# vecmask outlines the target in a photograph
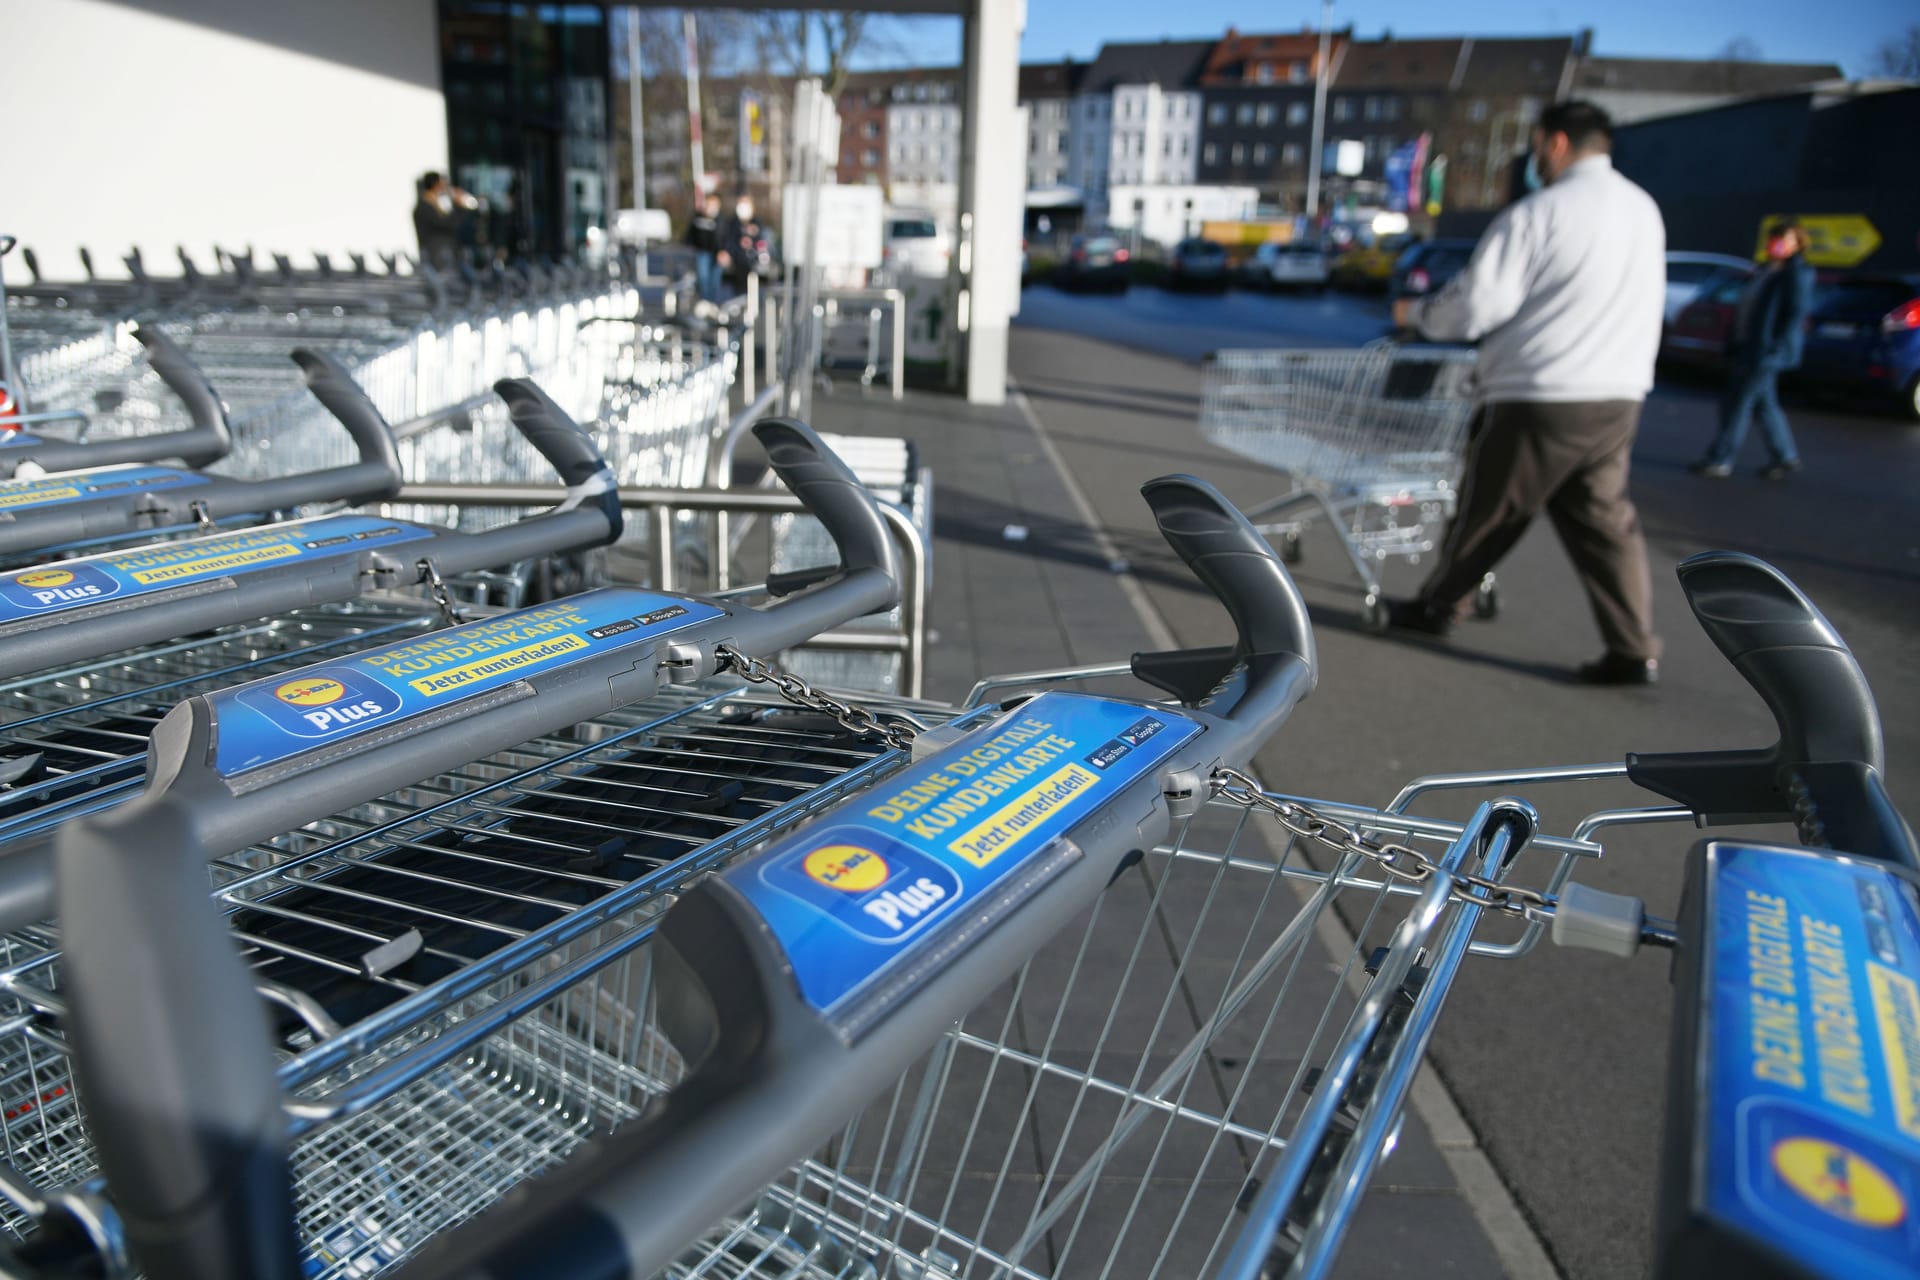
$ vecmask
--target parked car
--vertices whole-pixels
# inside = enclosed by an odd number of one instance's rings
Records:
[[[887,216],[884,246],[885,264],[894,274],[943,278],[948,272],[951,253],[951,241],[932,214],[910,211],[897,211]]]
[[[1067,256],[1056,269],[1056,284],[1065,289],[1104,289],[1125,292],[1131,281],[1130,253],[1119,238],[1109,235],[1074,235]]]
[[[1668,365],[1719,368],[1724,366],[1734,321],[1740,301],[1753,273],[1753,264],[1740,263],[1715,272],[1696,288],[1697,296],[1683,307],[1664,328],[1659,353],[1661,362]]]
[[[1228,283],[1227,256],[1224,246],[1206,239],[1196,237],[1182,240],[1176,244],[1168,262],[1165,286],[1174,289],[1224,289]]]
[[[1663,321],[1671,326],[1686,306],[1700,296],[1709,280],[1714,280],[1725,272],[1737,271],[1749,274],[1756,268],[1752,261],[1722,254],[1686,251],[1671,251],[1666,254],[1666,290]]]
[[[1809,318],[1803,359],[1796,379],[1806,385],[1894,399],[1908,415],[1920,419],[1920,276],[1858,275],[1840,277],[1820,290]]]
[[[1253,287],[1266,288],[1322,290],[1328,285],[1330,265],[1326,251],[1317,244],[1305,242],[1261,244],[1242,267],[1243,279]]]
[[[1423,297],[1442,288],[1462,271],[1470,261],[1478,241],[1469,239],[1437,239],[1413,244],[1405,249],[1392,268],[1388,289],[1390,299]]]
[[[1414,239],[1410,234],[1397,234],[1378,238],[1372,245],[1350,249],[1333,260],[1329,270],[1330,282],[1337,288],[1364,291],[1380,291],[1387,287],[1397,258]]]

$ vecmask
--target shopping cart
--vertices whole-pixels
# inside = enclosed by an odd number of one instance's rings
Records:
[[[26,557],[46,559],[128,540],[148,541],[193,531],[202,533],[265,521],[314,503],[354,505],[393,495],[403,480],[389,427],[354,388],[351,374],[329,356],[299,348],[290,357],[303,372],[310,393],[346,431],[360,459],[351,464],[250,482],[193,469],[133,465],[64,472],[45,479],[0,482],[0,562],[20,563]],[[223,454],[228,437],[225,416],[214,390],[166,338],[142,329],[142,339],[152,345],[154,367],[169,377]],[[114,446],[142,442],[138,437],[96,445],[112,454]],[[194,467],[203,455],[187,451],[187,468]]]
[[[1301,533],[1319,518],[1336,534],[1363,589],[1363,619],[1372,630],[1385,628],[1387,617],[1377,566],[1391,556],[1415,563],[1435,546],[1439,532],[1454,510],[1470,415],[1474,352],[1468,349],[1380,342],[1355,350],[1222,350],[1204,366],[1200,427],[1210,442],[1286,474],[1292,490],[1247,512],[1262,532],[1278,539],[1283,558],[1294,564],[1302,557]],[[1483,617],[1498,611],[1497,585],[1489,574],[1476,591],[1474,606]]]
[[[462,1115],[506,1116],[522,1091],[570,1113],[622,1064],[642,1063],[623,1126],[401,1266],[405,1280],[631,1275],[824,1277],[1326,1276],[1376,1165],[1392,1147],[1415,1072],[1467,955],[1524,955],[1541,936],[1626,956],[1643,944],[1681,947],[1670,1162],[1657,1275],[1910,1276],[1920,1254],[1903,1212],[1920,1157],[1899,1074],[1920,1010],[1920,878],[1912,836],[1880,790],[1879,721],[1860,669],[1825,619],[1774,569],[1719,552],[1685,564],[1681,578],[1703,627],[1774,710],[1782,738],[1772,750],[1631,756],[1623,765],[1423,778],[1382,809],[1271,792],[1234,765],[1311,681],[1311,645],[1300,606],[1264,610],[1257,534],[1167,486],[1155,501],[1184,556],[1235,611],[1235,649],[1137,658],[1138,673],[1180,696],[1180,707],[1058,694],[978,711],[916,739],[913,754],[801,828],[746,853],[649,922],[651,962],[628,1005],[535,983],[519,1038],[469,1044],[457,1084]],[[1785,1015],[1809,1052],[1844,991],[1868,1083],[1870,1114],[1755,1074],[1757,1041],[1753,974],[1778,960],[1752,939],[1755,923],[1806,937],[1806,974],[1839,983]],[[1852,855],[1704,840],[1691,855],[1692,885],[1677,925],[1568,878],[1605,827],[1648,822],[1794,821],[1803,842],[1849,847]],[[227,1212],[175,1216],[141,1256],[155,1275],[296,1274],[285,1209],[226,1197]],[[1595,813],[1567,837],[1546,836],[1524,800],[1492,799],[1460,823],[1409,814],[1423,794],[1625,775],[1678,804]],[[201,1109],[201,1168],[280,1168],[273,1094],[260,1063],[222,1078],[246,1105]],[[92,1049],[150,1067],[141,1049],[169,1035],[243,1042],[235,1019],[133,1027],[126,1001],[87,1011],[91,986],[118,994],[106,973],[73,974],[81,1084]],[[359,1164],[394,1200],[360,1216],[302,1217],[305,1237],[351,1242],[366,1273],[410,1250],[415,1187]],[[146,1070],[121,1071],[113,1145],[162,1113]],[[173,1146],[156,1123],[150,1143],[102,1153],[109,1175],[156,1178]],[[1313,948],[1338,900],[1363,927],[1329,973]],[[201,993],[220,962],[232,1006],[248,1003],[225,948],[192,957]],[[105,945],[143,926],[131,903],[87,931]],[[1125,1047],[1113,1024],[1121,1009],[1146,1014],[1152,1034]],[[77,839],[61,871],[112,883]],[[1099,767],[1076,804],[1056,779]],[[220,1271],[219,1249],[251,1248],[240,1271]],[[508,1053],[538,1043],[545,1073]],[[1026,1151],[1045,1135],[1052,1152],[1035,1171]]]
[[[552,980],[560,970],[589,978],[569,996],[585,999],[610,946],[629,947],[630,916],[655,912],[700,856],[788,823],[839,793],[885,746],[732,688],[675,683],[712,672],[725,642],[770,652],[890,602],[897,590],[891,544],[872,500],[803,427],[771,420],[755,430],[791,488],[835,531],[840,563],[764,609],[618,587],[360,654],[183,704],[154,735],[154,801],[196,807],[210,837],[234,851],[216,866],[226,905],[260,942],[258,981],[290,1015],[294,1046],[318,1072],[312,1106],[334,1099],[378,1125],[443,1087],[445,1074],[418,1063],[505,1012],[493,999],[499,978]],[[12,1088],[36,1078],[33,1124],[6,1128],[9,1166],[51,1191],[90,1162],[60,1044],[13,1026],[0,1050]],[[461,1200],[549,1142],[564,1151],[606,1117],[554,1112],[538,1097],[504,1130],[488,1115],[467,1129],[456,1113],[411,1135],[418,1154],[387,1142],[396,1174],[463,1142],[474,1185],[450,1185],[436,1212],[459,1215]],[[46,925],[16,936],[8,958],[42,1012],[62,1004],[54,956],[25,953],[53,935]],[[309,1160],[320,1196],[368,1195],[365,1211],[384,1218],[380,1187],[341,1188],[328,1153],[353,1147],[366,1126],[350,1123],[314,1139]],[[314,711],[385,699],[393,709],[345,719],[331,736],[314,736]],[[395,1105],[375,1106],[405,1070],[419,1080]],[[318,1060],[344,1051],[357,1060],[346,1077]],[[331,681],[347,692],[329,704],[307,692]],[[376,1090],[349,1103],[339,1085]],[[355,1275],[365,1258],[330,1270]],[[280,835],[309,817],[328,821]],[[453,1038],[424,1044],[437,1027]]]
[[[550,512],[480,533],[466,533],[372,515],[340,514],[68,560],[48,567],[0,573],[0,679],[293,610],[354,599],[374,589],[426,585],[444,599],[447,578],[613,540],[623,525],[618,496],[604,460],[588,436],[529,381],[504,378],[495,388],[512,412],[514,424],[566,483],[566,498]],[[315,385],[342,407],[362,395],[350,381],[325,379]],[[374,414],[364,402],[353,413]]]

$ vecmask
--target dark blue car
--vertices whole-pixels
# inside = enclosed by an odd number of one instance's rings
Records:
[[[1840,278],[1820,289],[1809,319],[1799,380],[1812,386],[1882,397],[1893,396],[1909,415],[1920,419],[1920,277],[1854,275]]]

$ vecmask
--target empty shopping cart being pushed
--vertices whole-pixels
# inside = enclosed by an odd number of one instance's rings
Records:
[[[1246,513],[1262,533],[1277,542],[1283,558],[1293,564],[1301,559],[1301,533],[1319,518],[1337,535],[1364,590],[1363,617],[1370,629],[1383,629],[1388,619],[1377,566],[1392,555],[1415,563],[1435,546],[1455,507],[1466,442],[1475,356],[1471,349],[1380,342],[1355,350],[1223,350],[1205,366],[1200,426],[1207,440],[1288,475],[1294,488]],[[1499,605],[1491,573],[1476,593],[1475,608],[1485,618]]]

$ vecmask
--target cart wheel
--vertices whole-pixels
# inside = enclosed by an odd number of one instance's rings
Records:
[[[1382,633],[1388,628],[1388,611],[1386,603],[1381,597],[1375,594],[1368,594],[1365,598],[1363,606],[1363,624],[1368,633]]]
[[[1476,617],[1483,619],[1491,619],[1499,615],[1500,603],[1497,585],[1492,580],[1485,580],[1476,588],[1473,607]]]
[[[1280,557],[1284,563],[1291,565],[1300,563],[1303,557],[1303,551],[1300,538],[1297,533],[1286,533],[1281,538],[1279,548]]]

